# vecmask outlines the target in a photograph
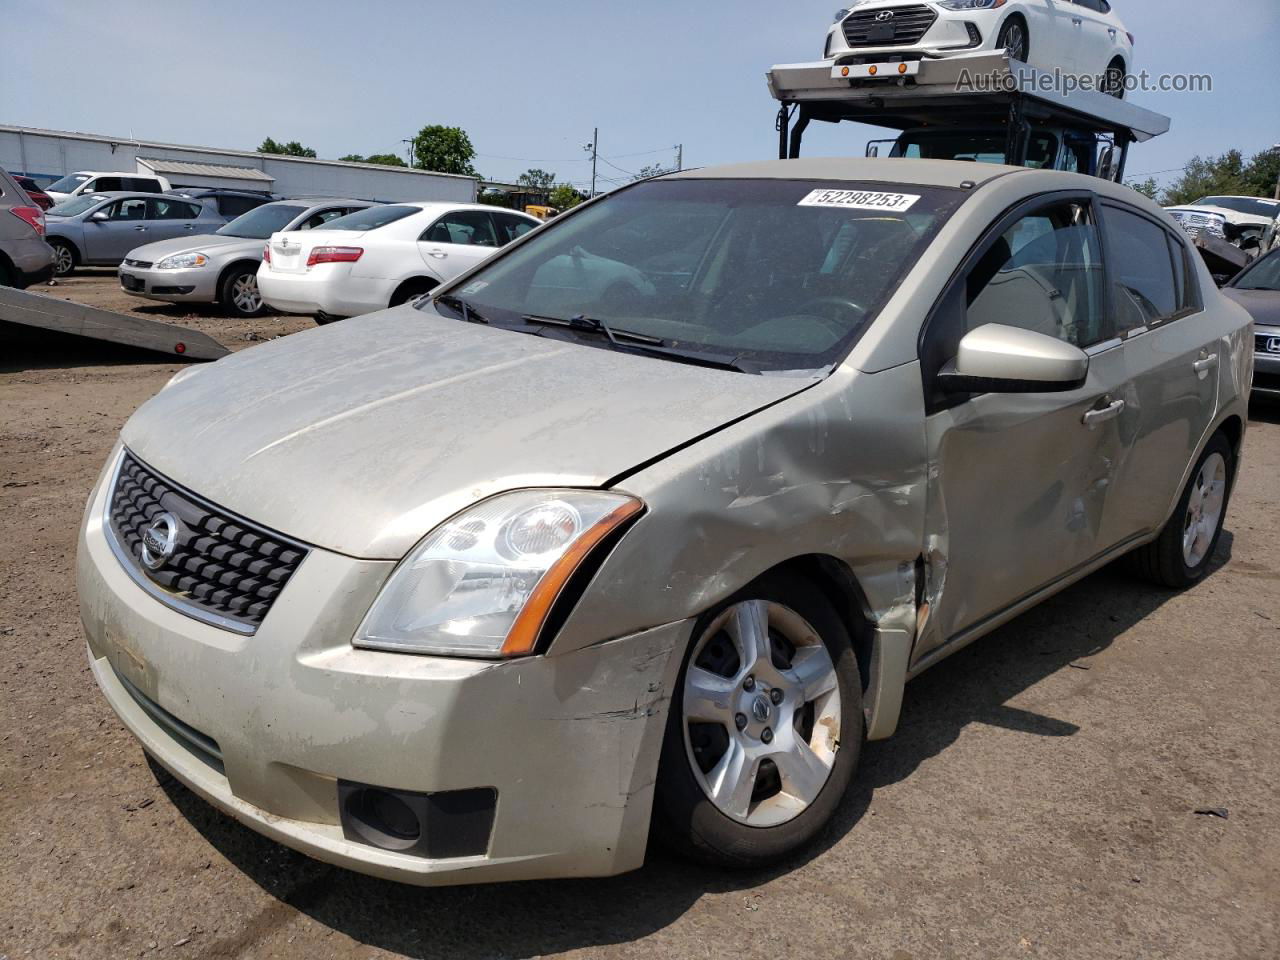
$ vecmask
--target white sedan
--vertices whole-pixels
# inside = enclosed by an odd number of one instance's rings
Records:
[[[481,205],[434,202],[414,202],[371,207],[328,222],[323,229],[279,232],[270,236],[258,274],[258,286],[264,302],[282,312],[314,315],[321,322],[373,312],[409,301],[474,266],[501,247],[542,223],[524,213]]]
[[[1122,96],[1124,77],[1132,72],[1134,39],[1116,15],[1109,0],[930,0],[908,4],[898,0],[855,0],[837,14],[827,36],[824,56],[841,64],[944,57],[967,53],[1007,50],[1011,58],[1041,69],[1105,78],[1105,91]]]

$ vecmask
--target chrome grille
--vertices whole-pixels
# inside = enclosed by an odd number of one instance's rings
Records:
[[[1255,333],[1255,353],[1262,354],[1274,357],[1280,357],[1280,329],[1270,333]],[[1276,348],[1271,349],[1273,343]]]
[[[937,14],[931,7],[920,4],[853,12],[841,23],[847,45],[852,48],[906,46],[917,44],[936,20]],[[882,39],[878,35],[883,31],[887,33],[892,28],[892,38]],[[894,16],[889,20],[877,19],[890,11]]]
[[[254,633],[307,553],[306,547],[217,507],[188,492],[142,463],[126,451],[122,456],[109,503],[107,520],[118,556],[135,580],[160,600],[190,616],[242,633]],[[166,512],[178,519],[172,554],[155,570],[142,561],[142,536],[155,519]]]
[[[142,269],[152,268],[154,262],[126,258],[123,262],[127,266]]]

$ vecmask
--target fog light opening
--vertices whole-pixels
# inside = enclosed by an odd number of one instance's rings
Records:
[[[351,828],[370,844],[389,850],[406,850],[416,846],[422,834],[422,827],[417,814],[402,798],[390,792],[375,788],[366,788],[352,791],[346,799],[346,818]]]

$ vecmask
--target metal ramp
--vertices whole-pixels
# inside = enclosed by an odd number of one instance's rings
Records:
[[[9,328],[30,336],[45,332],[102,341],[162,354],[171,360],[216,360],[230,353],[229,349],[204,333],[172,324],[117,313],[47,295],[0,286],[0,353]]]

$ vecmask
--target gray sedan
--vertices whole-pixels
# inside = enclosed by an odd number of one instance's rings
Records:
[[[1246,309],[1254,320],[1254,359],[1255,369],[1252,390],[1253,394],[1280,400],[1280,247],[1254,262],[1223,288],[1223,293]]]
[[[836,815],[866,740],[889,738],[900,720],[907,680],[1120,556],[1160,586],[1185,589],[1210,574],[1245,433],[1252,348],[1249,315],[1219,292],[1183,230],[1151,201],[1122,185],[1075,174],[941,160],[784,160],[683,172],[632,184],[589,202],[514,241],[425,298],[185,369],[127,422],[84,512],[77,571],[91,670],[109,704],[159,765],[242,824],[327,862],[422,885],[608,874],[640,866],[651,834],[704,861],[756,867],[792,856]],[[360,249],[334,244],[325,253],[357,260]]]
[[[254,316],[263,311],[264,304],[256,282],[265,242],[274,232],[313,229],[356,210],[375,205],[368,201],[337,198],[311,199],[285,200],[264,204],[244,214],[207,235],[182,237],[150,243],[129,251],[117,273],[123,291],[142,298],[171,302],[218,302],[232,316]]]
[[[213,207],[196,200],[149,193],[111,192],[77,197],[53,207],[46,214],[46,240],[56,253],[55,269],[59,276],[69,274],[76,266],[91,265],[114,266],[120,263],[131,250],[143,242],[210,233],[225,222]]]

